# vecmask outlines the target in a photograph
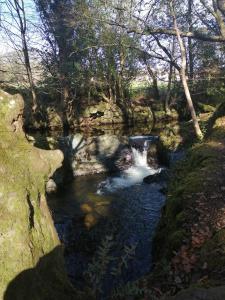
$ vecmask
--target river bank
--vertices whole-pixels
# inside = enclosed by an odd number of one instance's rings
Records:
[[[153,250],[153,255],[155,264],[152,275],[144,279],[145,285],[158,291],[157,296],[173,295],[184,289],[190,289],[170,299],[224,299],[224,290],[223,286],[225,283],[224,277],[225,247],[225,202],[224,198],[225,192],[225,177],[224,173],[225,167],[225,117],[218,117],[215,122],[204,141],[200,143],[195,143],[188,151],[185,159],[177,163],[173,171],[174,175],[169,184],[168,188],[166,205],[163,210],[161,219],[155,235]]]

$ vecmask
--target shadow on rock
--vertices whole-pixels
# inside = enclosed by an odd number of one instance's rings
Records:
[[[65,300],[80,299],[80,294],[72,287],[67,278],[66,274],[64,270],[63,252],[62,246],[58,246],[48,254],[42,257],[34,268],[28,269],[22,272],[10,282],[6,291],[4,295],[4,300]]]

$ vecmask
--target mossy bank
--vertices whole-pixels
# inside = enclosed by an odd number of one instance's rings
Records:
[[[62,163],[63,157],[60,151],[46,151],[35,148],[27,142],[22,128],[23,100],[21,96],[17,95],[12,96],[4,92],[0,91],[0,130],[1,134],[0,145],[0,257],[0,299],[9,300],[24,300],[77,299],[77,295],[67,279],[64,267],[62,247],[59,242],[45,198],[45,185],[47,180]]]
[[[185,159],[178,163],[173,171],[173,177],[170,182],[167,195],[167,202],[162,212],[162,217],[155,236],[153,254],[155,266],[152,275],[147,278],[149,287],[157,287],[162,291],[164,295],[172,295],[184,289],[189,289],[177,295],[175,299],[224,299],[225,287],[225,273],[224,269],[225,257],[225,201],[224,197],[225,189],[225,117],[219,116],[214,123],[208,136],[203,142],[194,144],[188,151]]]

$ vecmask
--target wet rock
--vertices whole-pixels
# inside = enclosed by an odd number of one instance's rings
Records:
[[[49,179],[49,180],[46,185],[46,192],[49,194],[53,193],[57,191],[57,186],[54,180],[53,179]]]
[[[66,164],[70,165],[74,176],[78,176],[82,175],[93,174],[111,171],[115,171],[118,169],[115,162],[120,152],[124,147],[123,145],[127,143],[127,138],[122,136],[110,135],[106,134],[101,136],[90,137],[86,137],[81,134],[77,134],[69,137],[67,139],[62,141],[61,149],[62,149],[64,153],[67,160]]]
[[[155,142],[157,143],[152,143],[149,145],[147,157],[147,161],[149,166],[156,169],[159,167],[158,150],[158,146],[157,144],[159,143]]]
[[[158,173],[154,173],[156,174],[150,175],[148,176],[143,179],[143,182],[149,184],[155,183],[159,183],[167,181],[169,178],[169,171],[167,169],[163,169]]]
[[[125,148],[120,151],[118,151],[117,157],[115,159],[115,165],[118,169],[118,170],[122,171],[127,169],[132,166],[133,162],[133,157],[131,149],[127,147],[123,147]]]

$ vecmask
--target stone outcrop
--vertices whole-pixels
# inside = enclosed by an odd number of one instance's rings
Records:
[[[86,137],[82,134],[75,134],[77,135],[72,135],[61,141],[61,148],[63,151],[67,160],[67,164],[72,170],[74,176],[78,176],[83,175],[99,173],[110,171],[116,171],[117,168],[116,163],[119,154],[125,146],[129,140],[126,137],[106,134],[101,136],[90,137]]]
[[[52,151],[42,150],[34,147],[28,143],[22,130],[23,98],[19,95],[10,95],[4,92],[0,91],[0,130],[1,134],[0,145],[0,275],[0,299],[8,300],[16,299],[20,300],[74,299],[75,295],[74,291],[67,279],[63,263],[63,254],[45,198],[45,185],[47,180],[61,164],[63,159],[62,153],[58,150]]]
[[[85,104],[80,104],[79,111],[78,110],[72,118],[71,115],[68,119],[68,123],[70,128],[86,127],[103,125],[110,124],[125,124],[148,123],[153,123],[153,115],[150,106],[145,106],[138,104],[132,104],[127,107],[121,107],[117,104],[103,101],[101,101],[96,104],[89,105]],[[53,130],[58,129],[62,129],[63,125],[60,117],[60,113],[56,107],[51,106],[47,106],[44,102],[40,107],[35,114],[33,114],[29,105],[27,105],[24,111],[25,123],[25,127],[28,129],[49,129]]]
[[[48,106],[44,103],[38,108],[36,112],[32,112],[32,103],[29,104],[29,99],[26,99],[27,105],[25,105],[25,108],[23,113],[24,119],[24,125],[26,129],[37,130],[41,130],[45,129],[52,130],[62,130],[63,126],[63,124],[62,120],[60,116],[60,113],[52,104]]]
[[[147,106],[135,105],[131,105],[127,108],[120,108],[117,104],[102,101],[95,105],[89,106],[81,113],[79,120],[79,126],[86,126],[90,124],[94,125],[105,124],[113,124],[130,123],[128,124],[137,123],[145,123],[153,121],[153,117],[151,109]]]

